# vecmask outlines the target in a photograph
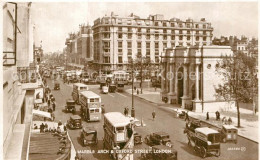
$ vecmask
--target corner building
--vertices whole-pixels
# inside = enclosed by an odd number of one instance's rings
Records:
[[[193,21],[192,19],[188,19],[185,21],[175,18],[169,20],[165,20],[163,15],[150,15],[146,20],[132,14],[127,17],[121,17],[111,12],[111,16],[106,16],[96,19],[92,28],[93,29],[94,51],[94,63],[100,66],[98,67],[104,71],[122,70],[127,70],[127,67],[131,58],[135,59],[140,56],[150,59],[151,63],[159,69],[160,56],[164,48],[170,48],[178,46],[211,45],[212,41],[212,35],[213,29],[210,23],[203,18],[199,21]]]

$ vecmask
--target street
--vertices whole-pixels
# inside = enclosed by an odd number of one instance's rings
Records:
[[[136,128],[136,132],[142,135],[142,138],[151,133],[158,131],[163,131],[169,134],[170,138],[173,143],[173,148],[178,151],[178,159],[193,159],[191,160],[201,159],[201,157],[193,151],[193,150],[187,143],[187,137],[183,132],[185,125],[185,121],[182,119],[176,118],[174,112],[170,111],[165,107],[157,105],[135,97],[134,102],[135,110],[135,114],[136,118],[140,120],[142,119],[146,125],[145,127],[140,127]],[[208,156],[204,159],[216,160],[214,159],[229,160],[234,159],[238,160],[241,159],[254,160],[258,159],[258,144],[244,138],[238,137],[238,144],[230,143],[221,143],[221,153],[220,157]],[[95,153],[99,149],[103,149],[103,116],[101,122],[94,122],[88,123],[85,121],[83,121],[83,126],[93,126],[97,130],[98,134],[98,146],[91,146],[83,147],[79,141],[80,131],[82,130],[69,130],[69,134],[72,140],[72,142],[77,152],[85,152],[80,155],[87,159],[110,159],[108,154],[97,154],[97,153],[92,154],[90,150],[95,150]],[[89,85],[89,89],[94,92],[100,95],[103,103],[105,104],[105,112],[119,112],[123,113],[125,107],[128,107],[131,111],[132,97],[127,93],[112,93],[104,94],[100,93],[99,85]],[[64,84],[62,80],[59,80],[61,89],[59,90],[53,90],[53,81],[50,79],[47,80],[48,85],[51,89],[54,96],[56,100],[55,121],[61,120],[64,124],[68,120],[72,113],[66,113],[63,111],[67,99],[71,98],[72,88],[72,84]],[[135,146],[135,149],[145,149],[149,147],[145,143]],[[81,106],[77,105],[75,114],[80,115],[80,107]],[[152,115],[153,109],[156,113],[156,117],[153,122]],[[135,154],[134,158],[139,160],[140,154]]]

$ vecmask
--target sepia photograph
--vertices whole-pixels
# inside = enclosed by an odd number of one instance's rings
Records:
[[[0,46],[2,50],[1,69],[1,109],[0,113],[2,130],[1,135],[2,143],[0,159],[7,160],[199,160],[259,160],[258,78],[258,9],[259,5],[257,0],[245,1],[127,1],[29,1],[2,1],[2,42]]]

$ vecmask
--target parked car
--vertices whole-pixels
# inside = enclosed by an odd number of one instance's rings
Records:
[[[108,87],[107,86],[103,86],[102,89],[102,93],[107,94],[108,92]]]
[[[56,82],[54,85],[54,90],[60,90],[60,84]]]
[[[112,93],[116,91],[116,85],[114,84],[110,84],[109,87],[109,92],[111,92]]]
[[[82,127],[82,121],[80,116],[76,115],[72,115],[68,121],[67,122],[67,126],[72,129],[81,129]]]
[[[153,133],[149,135],[148,134],[145,138],[145,143],[151,146],[156,145],[164,145],[170,147],[174,146],[173,145],[170,139],[170,138],[169,134],[168,134],[164,132],[156,132],[154,133]]]
[[[91,127],[86,127],[83,129],[82,130],[80,134],[80,139],[83,145],[85,146],[94,144],[95,146],[98,142],[97,135],[97,130]]]
[[[236,128],[232,125],[223,125],[221,129],[217,131],[219,131],[221,135],[221,138],[222,142],[226,143],[227,141],[231,141],[235,143],[237,143],[237,136],[238,132],[237,128]]]
[[[148,153],[142,153],[141,155],[141,159],[144,160],[177,160],[177,151],[175,149],[162,145],[157,145],[153,146],[148,149]]]
[[[66,102],[65,110],[66,112],[70,112],[75,113],[76,111],[75,104],[76,104],[74,100],[71,99],[67,99]]]
[[[220,143],[221,139],[220,134],[219,132],[213,129],[206,127],[202,127],[200,128],[196,128],[195,130],[195,134],[193,135],[188,135],[189,142],[188,144],[194,148],[194,151],[199,153],[202,158],[205,158],[208,154],[218,156],[216,157],[220,156]]]
[[[142,141],[142,136],[140,134],[136,133],[134,133],[134,145],[141,144],[142,144],[143,140]]]

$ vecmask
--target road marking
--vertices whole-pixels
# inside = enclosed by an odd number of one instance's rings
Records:
[[[128,97],[120,93],[116,92],[118,94],[124,97]]]
[[[113,95],[109,94],[107,95],[114,97]]]

